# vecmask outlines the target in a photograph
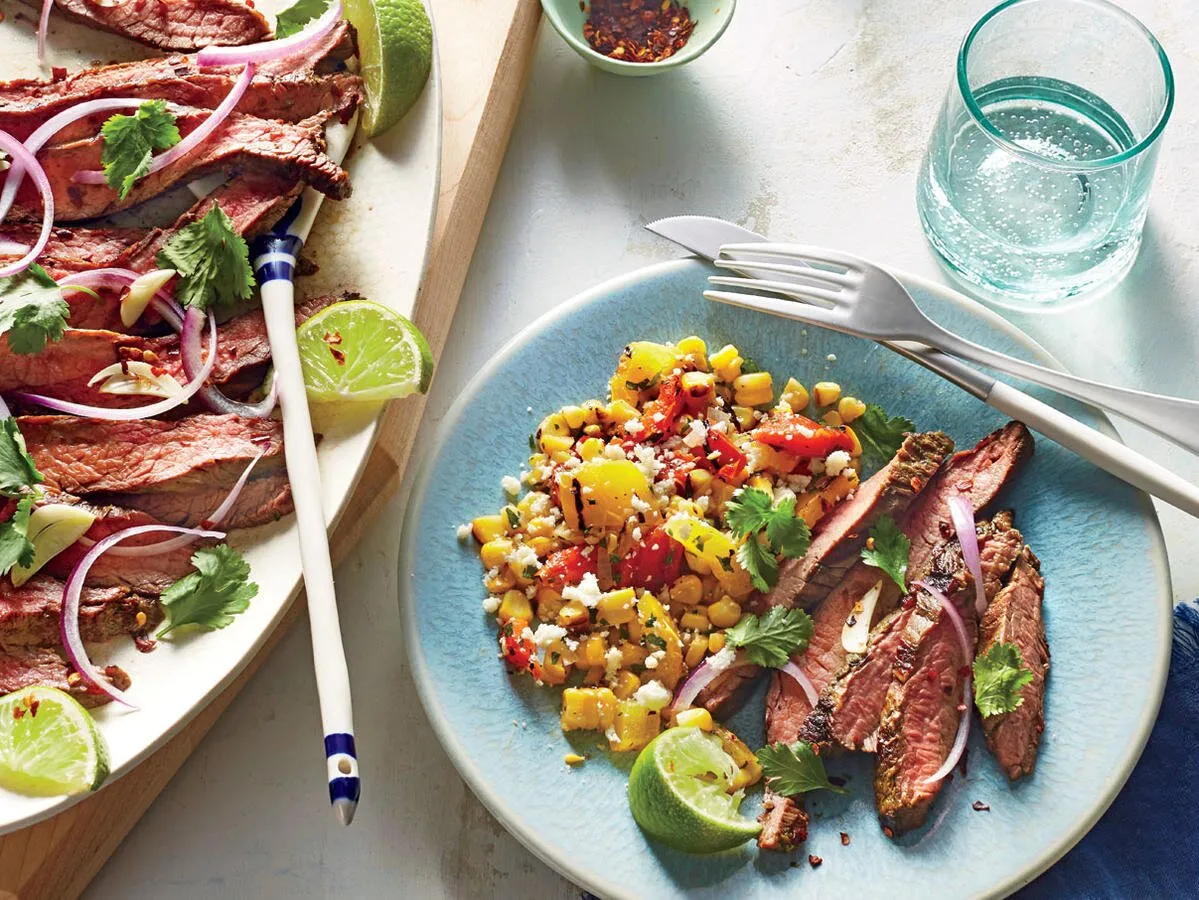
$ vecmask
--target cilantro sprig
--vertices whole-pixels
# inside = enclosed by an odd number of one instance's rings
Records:
[[[35,499],[35,495],[29,494],[19,500],[10,519],[0,524],[0,575],[6,574],[16,565],[27,567],[33,564],[35,552],[34,546],[28,539],[28,527]]]
[[[1019,648],[1014,643],[997,643],[975,659],[973,665],[975,703],[981,715],[985,717],[1011,712],[1021,706],[1024,700],[1020,693],[1022,688],[1033,680],[1034,674],[1024,664]]]
[[[762,617],[749,613],[724,633],[728,645],[744,651],[746,658],[758,666],[770,668],[778,668],[784,666],[792,656],[806,650],[813,630],[813,620],[804,610],[796,608],[771,607]]]
[[[33,561],[35,548],[28,538],[29,521],[37,495],[35,491],[42,478],[26,448],[15,419],[7,417],[0,420],[0,501],[17,499],[11,515],[6,521],[0,522],[0,575],[7,574],[14,565],[30,566]]]
[[[862,448],[862,460],[864,465],[870,468],[878,468],[886,464],[895,454],[902,443],[905,434],[914,430],[915,426],[911,420],[900,416],[888,417],[884,410],[876,404],[868,404],[865,413],[854,421],[852,426]]]
[[[146,175],[150,167],[153,151],[169,149],[181,140],[175,117],[167,108],[164,100],[149,100],[142,103],[133,115],[116,114],[110,117],[101,128],[103,143],[101,162],[106,182],[124,200],[135,182]]]
[[[906,577],[911,546],[910,540],[898,527],[893,519],[888,516],[880,518],[870,532],[867,544],[861,552],[861,558],[866,564],[880,569],[889,576],[903,592],[907,592]]]
[[[255,283],[247,244],[216,202],[203,218],[186,226],[171,238],[157,255],[158,264],[163,268],[175,269],[180,275],[175,291],[177,300],[185,306],[195,305],[204,310],[212,304],[226,304],[250,297]]]
[[[279,39],[287,37],[300,31],[310,22],[324,14],[328,6],[328,0],[298,0],[293,4],[282,11],[278,14],[275,30],[275,38]]]
[[[192,625],[208,629],[220,629],[230,625],[235,615],[245,611],[258,591],[258,584],[249,581],[250,567],[236,551],[224,544],[196,551],[190,562],[196,570],[175,582],[160,597],[166,616],[166,623],[157,635],[161,637],[183,626]]]
[[[41,352],[47,342],[60,340],[64,332],[70,308],[62,295],[62,290],[40,265],[35,263],[19,274],[0,279],[0,334],[6,334],[10,349],[16,354],[32,354]]]
[[[785,498],[776,505],[768,492],[756,488],[742,488],[736,492],[726,505],[723,519],[735,536],[744,539],[737,552],[739,564],[748,572],[755,587],[760,591],[767,591],[777,583],[778,571],[777,555],[787,558],[799,558],[805,553],[810,542],[810,532],[805,520],[795,516],[795,497]]]
[[[798,741],[792,744],[777,743],[763,747],[757,751],[756,756],[771,790],[783,796],[794,796],[821,789],[845,794],[845,789],[832,784],[829,780],[823,762],[809,743]]]

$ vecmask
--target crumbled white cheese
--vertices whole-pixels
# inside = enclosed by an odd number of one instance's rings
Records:
[[[544,516],[551,513],[551,499],[549,495],[543,492],[533,492],[526,496],[525,500],[529,515],[533,517]]]
[[[531,568],[537,570],[541,568],[541,564],[535,551],[529,545],[521,544],[516,546],[505,556],[505,560],[523,571]]]
[[[653,448],[645,445],[639,445],[634,448],[635,459],[638,466],[646,476],[648,480],[653,481],[664,466],[656,457]]]
[[[774,499],[776,505],[780,504],[789,499],[793,501],[797,499],[797,495],[791,488],[784,486],[774,488]]]
[[[750,441],[741,446],[746,457],[746,464],[747,473],[752,474],[761,471],[766,468],[766,460],[771,453],[771,449],[757,441]]]
[[[532,633],[532,640],[538,646],[543,648],[554,642],[563,638],[567,635],[567,629],[556,625],[543,623],[538,626],[536,630]]]
[[[711,497],[707,495],[702,495],[693,499],[693,502],[702,515],[707,513],[710,505]]]
[[[456,530],[457,539],[462,542],[468,541],[472,534],[472,527],[468,524],[459,524]]]
[[[638,435],[644,431],[644,425],[636,418],[625,423],[624,428],[627,434],[635,438]]]
[[[489,595],[482,600],[483,609],[489,614],[493,614],[496,613],[500,605],[500,600],[496,595]]]
[[[611,681],[619,670],[623,660],[623,655],[618,647],[612,647],[605,653],[605,668],[606,678]]]
[[[632,529],[631,535],[634,540],[638,541],[642,538],[642,533],[641,528],[638,526]]]
[[[585,573],[578,585],[564,587],[561,594],[565,600],[577,600],[587,607],[592,608],[596,607],[602,595],[595,573]]]
[[[668,496],[676,493],[676,485],[673,479],[667,479],[653,484],[653,490],[655,494],[660,497]]]
[[[729,668],[735,660],[736,652],[729,646],[727,645],[708,659],[707,663],[711,669],[717,672],[721,672]]]
[[[640,498],[637,494],[634,493],[630,495],[630,504],[635,511],[644,513],[650,511],[652,507],[650,504]]]
[[[819,475],[824,474],[825,468],[825,464],[823,460],[814,458],[809,461],[809,469],[812,475]]]
[[[614,726],[609,726],[605,731],[605,736],[611,745],[615,745],[620,742],[620,738]]]
[[[665,650],[659,649],[648,655],[644,663],[645,669],[656,669],[665,656]]]
[[[518,479],[509,475],[505,475],[501,481],[501,486],[505,493],[511,496],[515,496],[521,492],[521,484]]]
[[[810,484],[812,480],[811,476],[800,474],[786,476],[785,480],[786,484],[789,488],[797,493],[806,490]]]
[[[618,444],[609,444],[604,447],[603,454],[604,457],[611,460],[622,460],[627,459],[624,450]]]
[[[824,467],[825,473],[831,476],[837,476],[846,468],[850,465],[851,459],[849,453],[843,450],[838,450],[829,454],[824,461]]]
[[[672,701],[672,693],[658,681],[649,681],[639,687],[633,696],[634,701],[650,710],[656,711],[665,708]]]
[[[687,433],[682,439],[683,443],[692,448],[698,447],[704,444],[707,439],[707,429],[702,421],[697,419],[691,421],[689,429]]]
[[[830,353],[826,356],[826,360],[831,363],[837,361],[837,357],[835,353]]]

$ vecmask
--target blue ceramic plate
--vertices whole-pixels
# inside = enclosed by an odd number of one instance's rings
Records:
[[[1169,657],[1170,588],[1163,542],[1148,498],[1046,440],[1039,439],[1035,458],[1003,499],[1042,562],[1047,584],[1045,612],[1053,665],[1048,684],[1046,730],[1036,774],[1012,787],[988,755],[975,728],[971,739],[969,775],[946,786],[925,828],[897,843],[883,837],[875,819],[868,758],[829,761],[830,774],[848,777],[849,796],[812,798],[812,834],[801,856],[760,853],[752,846],[708,858],[681,854],[647,841],[630,817],[624,791],[629,760],[613,760],[588,741],[589,761],[578,769],[567,768],[562,757],[578,747],[558,730],[558,690],[536,688],[528,678],[508,678],[497,655],[494,623],[482,610],[481,568],[473,544],[456,540],[456,526],[502,505],[501,476],[518,473],[527,456],[529,435],[547,412],[603,394],[619,353],[633,339],[673,341],[694,332],[716,348],[730,341],[778,378],[793,375],[806,384],[828,379],[915,421],[918,427],[944,429],[964,448],[1003,423],[1000,415],[930,373],[870,342],[706,301],[701,296],[709,268],[688,259],[643,269],[582,294],[535,323],[504,349],[468,386],[443,422],[411,498],[401,557],[402,608],[407,653],[429,718],[459,771],[492,813],[533,852],[574,882],[604,897],[966,897],[1001,896],[1032,879],[1073,846],[1109,805],[1139,756],[1159,706]],[[931,283],[904,278],[920,305],[936,319],[964,336],[1004,351],[1048,362],[1039,346],[982,307]],[[762,743],[762,689],[732,723],[752,747]],[[1071,405],[1067,411],[1095,425],[1095,417]],[[819,870],[806,865],[807,852],[825,859]],[[758,799],[751,795],[742,809],[756,815]],[[990,804],[989,812],[973,811],[975,799]]]

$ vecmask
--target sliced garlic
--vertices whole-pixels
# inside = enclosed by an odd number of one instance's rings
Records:
[[[73,544],[86,533],[96,518],[93,514],[76,506],[65,504],[50,504],[34,508],[28,524],[27,536],[34,549],[34,559],[29,567],[16,565],[9,571],[13,587],[20,587],[54,557]]]
[[[841,639],[843,648],[849,653],[864,653],[867,648],[873,614],[883,586],[883,580],[880,579],[856,602],[843,627]]]
[[[124,395],[139,395],[169,398],[178,395],[184,388],[170,373],[157,373],[150,364],[140,361],[127,361],[113,364],[96,373],[88,383],[89,387],[103,381],[99,389],[102,393]]]
[[[159,269],[141,275],[132,282],[127,293],[120,302],[120,319],[126,327],[132,326],[142,315],[155,294],[159,290],[178,273],[174,269]]]

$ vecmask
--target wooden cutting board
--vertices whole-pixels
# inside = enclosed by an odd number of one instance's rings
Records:
[[[443,98],[443,138],[440,197],[429,262],[416,303],[415,320],[438,357],[445,342],[522,95],[540,17],[539,0],[430,0],[436,27]],[[51,819],[0,838],[0,899],[47,900],[77,897],[117,847],[302,611],[302,597],[241,676],[172,740],[132,772],[94,796]],[[423,396],[392,404],[381,423],[378,443],[332,541],[335,562],[345,556],[400,484],[424,406]]]

